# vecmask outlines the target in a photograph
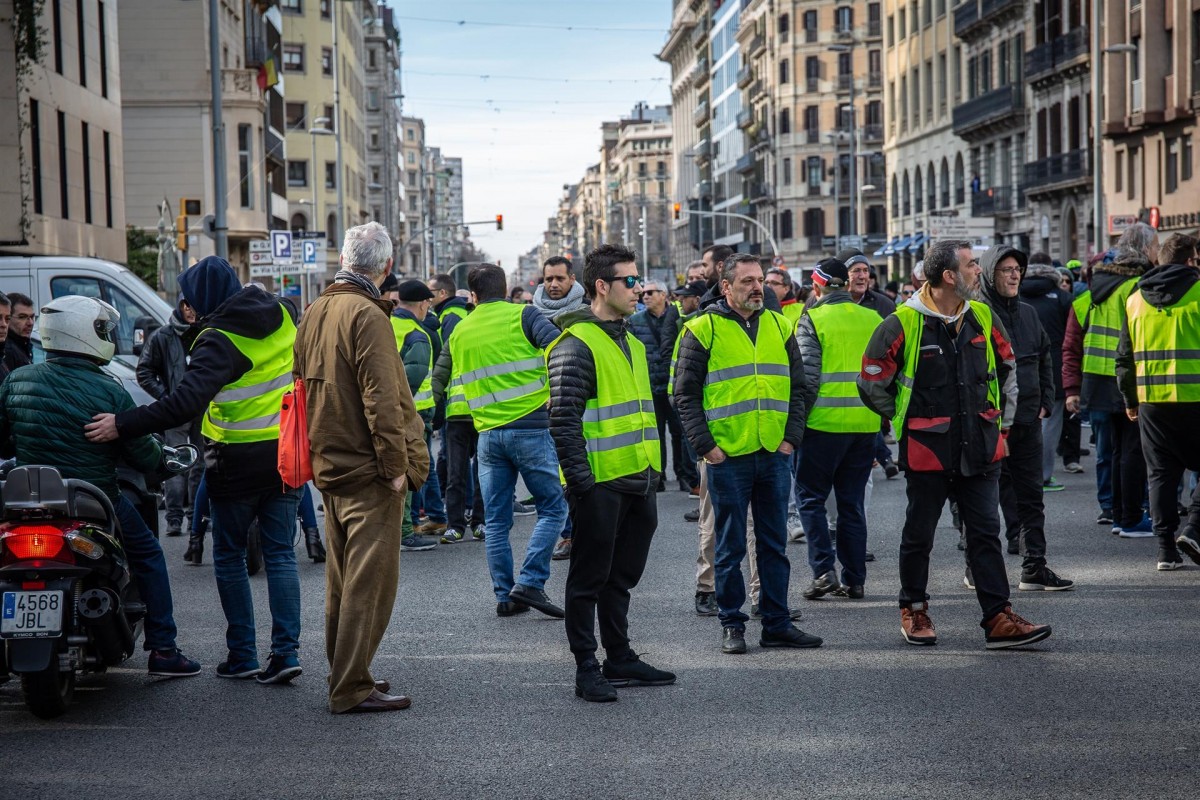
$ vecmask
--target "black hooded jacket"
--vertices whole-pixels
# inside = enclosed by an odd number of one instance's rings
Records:
[[[1156,267],[1148,271],[1141,277],[1138,289],[1147,303],[1159,309],[1176,305],[1200,279],[1200,272],[1192,266],[1169,264]],[[1134,354],[1127,319],[1123,319],[1116,358],[1116,379],[1126,407],[1132,409],[1138,407],[1136,370]],[[1181,341],[1189,341],[1187,336]]]
[[[1033,307],[1051,343],[1051,353],[1054,369],[1055,398],[1060,401],[1064,395],[1062,380],[1062,344],[1065,340],[1065,331],[1073,297],[1071,293],[1060,288],[1058,271],[1049,265],[1031,264],[1027,269],[1019,289],[1021,299]]]
[[[250,338],[262,339],[275,332],[283,322],[283,313],[295,316],[293,307],[259,288],[247,287],[237,292],[195,325],[183,341],[191,350],[187,369],[177,387],[151,404],[120,413],[115,418],[121,438],[135,437],[188,424],[205,413],[211,401],[223,387],[240,379],[252,366],[252,362],[236,348],[228,337],[204,330],[212,328]],[[247,443],[217,443],[205,438],[205,472],[208,491],[214,497],[240,496],[281,488],[278,467],[278,440]]]
[[[1050,341],[1042,326],[1034,308],[1017,297],[1008,298],[1000,295],[995,286],[995,271],[1001,260],[1011,256],[1017,260],[1023,276],[1027,268],[1027,256],[1017,249],[1005,244],[991,246],[981,261],[984,298],[1006,330],[1016,359],[1018,395],[1017,408],[1013,420],[1016,425],[1038,425],[1040,409],[1050,410],[1053,406],[1056,392]]]
[[[597,397],[597,377],[594,356],[586,343],[574,336],[565,337],[551,350],[548,365],[550,393],[549,425],[561,468],[569,491],[576,497],[582,496],[597,484],[587,458],[586,441],[583,435],[582,419],[588,400]],[[555,318],[564,331],[577,324],[592,322],[613,339],[627,359],[631,358],[628,337],[632,335],[627,320],[600,321],[588,305]],[[604,487],[617,492],[652,497],[657,487],[659,474],[650,467],[640,474],[624,476],[604,483]]]

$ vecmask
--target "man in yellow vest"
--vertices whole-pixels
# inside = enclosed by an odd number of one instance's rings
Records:
[[[549,616],[561,619],[565,614],[544,592],[554,544],[565,523],[567,507],[559,477],[558,461],[549,431],[547,371],[543,350],[558,338],[559,330],[534,305],[507,302],[506,274],[497,265],[485,264],[470,269],[467,282],[477,309],[457,324],[443,351],[451,377],[447,394],[450,405],[465,404],[478,432],[478,469],[485,510],[485,545],[499,616],[506,617],[534,608]],[[512,550],[509,537],[513,522],[513,494],[519,474],[534,499],[538,515],[519,576],[514,579]]]
[[[781,313],[764,310],[764,271],[758,257],[740,253],[724,260],[718,284],[722,297],[686,324],[678,347],[673,390],[684,429],[694,449],[707,463],[707,487],[714,513],[716,530],[715,583],[718,612],[723,628],[722,653],[746,653],[744,629],[748,617],[741,609],[747,598],[740,565],[746,554],[747,511],[753,508],[763,630],[759,644],[764,647],[819,647],[823,641],[798,629],[791,622],[787,601],[790,566],[786,553],[786,509],[792,483],[791,459],[804,434],[803,368],[792,325]]]
[[[206,483],[212,510],[214,574],[227,625],[228,657],[216,667],[218,676],[229,678],[255,678],[261,683],[285,683],[299,676],[300,590],[293,542],[300,490],[283,488],[277,468],[280,406],[285,390],[292,386],[293,346],[297,331],[292,306],[254,286],[242,287],[227,261],[210,256],[180,275],[180,292],[200,317],[185,341],[191,346],[187,369],[178,387],[151,404],[114,415],[99,415],[87,430],[92,441],[132,438],[182,425],[203,415],[202,432],[205,442]],[[255,517],[259,520],[272,620],[270,659],[262,670],[257,653],[253,602],[245,565],[247,532]]]
[[[875,329],[864,355],[857,383],[862,401],[882,417],[890,417],[907,483],[908,504],[899,552],[901,632],[910,645],[934,645],[938,639],[928,612],[928,571],[935,530],[949,493],[955,494],[965,526],[967,560],[973,574],[988,649],[1016,647],[1039,641],[1050,635],[1050,626],[1033,625],[1012,612],[1000,538],[998,481],[1005,438],[1016,410],[1017,390],[1014,353],[1004,330],[987,305],[980,301],[980,267],[969,241],[940,240],[929,247],[925,259],[926,285]]]
[[[663,467],[645,344],[631,334],[626,320],[635,312],[641,283],[633,252],[622,246],[604,245],[587,254],[583,285],[591,304],[558,318],[564,332],[547,351],[550,383],[550,428],[569,493],[573,499],[573,543],[565,592],[566,635],[577,664],[575,695],[592,702],[617,701],[615,687],[669,685],[676,676],[643,663],[629,646],[628,623],[630,592],[643,574],[657,521],[656,487]],[[595,657],[597,646],[594,631],[598,611],[601,642],[608,656],[601,668]]]
[[[818,263],[813,272],[813,287],[819,298],[798,321],[796,336],[804,365],[804,404],[809,410],[796,480],[799,512],[808,540],[808,559],[814,580],[803,596],[814,600],[828,594],[862,600],[866,576],[867,529],[865,511],[865,490],[872,467],[880,418],[859,399],[855,383],[866,347],[881,318],[874,310],[855,303],[848,290],[849,275],[845,264],[831,257]],[[825,505],[832,490],[836,498],[838,518],[836,554],[830,536]],[[834,563],[840,561],[842,572],[840,581]]]
[[[1200,411],[1200,267],[1196,238],[1176,233],[1163,242],[1160,254],[1161,265],[1146,272],[1126,302],[1127,322],[1122,328],[1116,355],[1116,377],[1130,418],[1138,423],[1149,479],[1149,499],[1154,532],[1159,538],[1157,570],[1176,570],[1183,565],[1180,549],[1200,565],[1200,485],[1192,492],[1187,520],[1180,530],[1177,494],[1185,470],[1200,470],[1200,439],[1195,422]]]

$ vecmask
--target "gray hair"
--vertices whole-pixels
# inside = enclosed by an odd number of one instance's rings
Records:
[[[735,277],[738,266],[744,263],[753,263],[762,269],[762,263],[758,256],[744,253],[733,253],[724,260],[721,270],[721,280],[731,283],[734,282]]]
[[[775,275],[781,278],[782,281],[785,286],[791,288],[793,283],[791,276],[786,269],[774,267],[767,271],[767,275]]]
[[[369,278],[375,278],[382,274],[393,256],[393,245],[386,228],[377,222],[373,221],[347,229],[341,253],[343,267]]]
[[[925,274],[928,281],[932,286],[937,287],[943,285],[943,272],[956,270],[958,266],[958,252],[963,249],[972,250],[972,242],[964,240],[938,239],[927,249],[924,261]]]
[[[1130,250],[1149,257],[1149,250],[1152,244],[1158,240],[1158,232],[1152,227],[1146,223],[1138,222],[1128,227],[1118,240],[1116,247],[1117,251]]]
[[[648,279],[642,282],[644,290],[651,289],[656,289],[665,293],[667,288],[663,281],[656,279]]]
[[[686,272],[698,267],[702,268],[706,267],[705,266],[704,262],[700,260],[696,260],[689,263],[684,271],[686,276]]]

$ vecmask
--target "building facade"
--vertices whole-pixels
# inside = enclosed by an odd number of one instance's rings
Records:
[[[622,240],[639,254],[639,266],[662,279],[673,272],[670,255],[670,247],[673,194],[671,187],[672,123],[670,106],[650,107],[639,103],[631,116],[620,121],[616,146],[613,155],[617,185],[611,198],[617,207],[624,233]]]
[[[705,0],[673,0],[671,27],[667,41],[656,56],[671,67],[672,124],[672,154],[670,171],[674,178],[672,182],[672,208],[677,203],[682,211],[677,220],[672,212],[669,251],[669,260],[680,281],[689,262],[699,258],[698,219],[682,213],[698,198],[699,172],[695,150],[699,140],[699,131],[708,124],[708,110],[698,108],[699,87],[707,84],[711,76],[707,47],[707,32],[702,26],[708,4]]]
[[[403,235],[401,239],[403,250],[398,268],[400,273],[412,276],[423,276],[425,272],[424,266],[427,262],[425,254],[425,239],[420,232],[425,226],[426,215],[424,186],[425,142],[425,127],[422,119],[406,116],[401,118],[400,167],[404,193],[402,204],[404,216],[401,226]]]
[[[119,13],[114,3],[90,2],[71,3],[48,0],[39,9],[32,4],[2,0],[0,9],[0,83],[0,169],[6,177],[0,186],[0,254],[91,256],[122,262],[126,259],[126,221],[121,59],[118,46]]]
[[[405,189],[402,174],[400,138],[402,134],[401,124],[400,37],[394,22],[393,9],[380,5],[378,16],[366,27],[364,39],[367,48],[364,59],[365,101],[367,137],[367,192],[370,218],[384,225],[393,239],[395,259],[399,260],[405,221],[404,212]]]

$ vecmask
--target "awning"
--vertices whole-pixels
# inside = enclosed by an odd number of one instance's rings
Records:
[[[874,252],[874,256],[878,257],[886,255],[894,252],[894,248],[900,237],[894,237],[891,241],[886,243],[879,249]]]
[[[885,248],[885,255],[893,255],[901,253],[908,245],[914,236],[909,235],[900,237],[898,241],[894,241]]]
[[[928,236],[922,233],[918,233],[912,238],[906,250],[911,254],[915,255],[919,249],[929,238]]]

